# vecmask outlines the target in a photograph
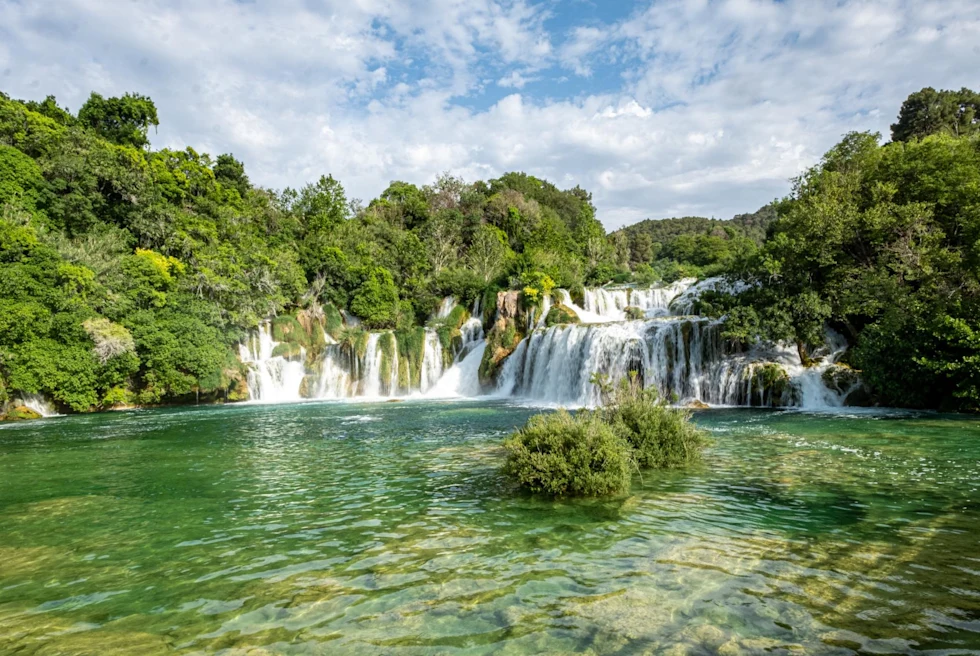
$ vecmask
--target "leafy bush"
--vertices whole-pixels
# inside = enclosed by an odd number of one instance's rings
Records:
[[[676,468],[696,462],[707,443],[706,434],[691,423],[689,411],[669,406],[651,390],[642,390],[634,376],[614,389],[605,377],[597,375],[592,379],[602,390],[608,407],[594,411],[581,411],[573,417],[565,411],[533,416],[524,427],[507,438],[504,444],[508,456],[503,470],[528,490],[557,497],[596,496],[625,493],[629,489],[631,472],[637,468]]]
[[[613,429],[598,416],[590,413],[580,413],[574,417],[562,409],[556,413],[537,415],[531,418],[525,427],[508,437],[504,444],[508,454],[504,470],[530,491],[558,497],[599,496],[623,493],[628,490],[633,466],[630,446]]]
[[[611,406],[597,412],[633,449],[635,459],[639,467],[664,469],[679,467],[698,461],[707,442],[706,434],[690,421],[691,414],[688,410],[669,406],[652,390],[643,390],[634,379],[625,381],[616,389]]]

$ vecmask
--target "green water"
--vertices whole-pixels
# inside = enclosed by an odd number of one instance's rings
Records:
[[[0,428],[0,654],[518,654],[527,653],[662,654],[980,654],[980,422],[975,418],[898,415],[830,415],[716,409],[696,416],[715,438],[702,466],[682,473],[646,473],[626,499],[555,503],[520,496],[497,472],[500,439],[533,411],[505,404],[432,403],[254,406],[150,411],[60,418]]]

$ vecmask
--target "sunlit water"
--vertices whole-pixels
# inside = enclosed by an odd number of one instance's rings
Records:
[[[665,654],[980,654],[980,422],[975,418],[899,415],[823,415],[716,409],[696,416],[715,438],[703,465],[689,471],[636,477],[631,496],[613,500],[555,503],[521,496],[498,472],[501,438],[534,411],[501,403],[406,402],[393,404],[252,406],[149,411],[60,418],[0,428],[0,654],[518,654],[522,653]]]

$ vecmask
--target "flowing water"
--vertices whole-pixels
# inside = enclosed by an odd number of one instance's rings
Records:
[[[420,365],[402,361],[396,333],[369,333],[363,353],[332,342],[311,365],[304,350],[279,354],[269,323],[263,324],[241,348],[241,359],[249,368],[248,384],[251,400],[270,403],[316,399],[487,396],[507,396],[532,402],[592,407],[599,402],[599,391],[591,382],[594,373],[606,375],[614,383],[635,372],[646,387],[656,389],[664,398],[723,406],[800,407],[810,409],[842,406],[855,387],[829,389],[822,377],[848,346],[839,335],[830,333],[816,366],[803,366],[796,347],[764,346],[745,353],[722,340],[719,321],[692,315],[698,295],[707,289],[737,292],[745,288],[714,277],[700,282],[689,278],[664,286],[645,288],[585,288],[583,306],[576,305],[567,290],[554,290],[555,298],[577,315],[582,324],[544,327],[553,299],[547,295],[539,308],[531,308],[524,319],[526,336],[504,363],[495,382],[480,381],[480,356],[486,343],[478,301],[471,310],[471,317],[460,328],[460,341],[447,350],[437,333],[438,322],[449,317],[456,305],[455,298],[446,296],[424,330]],[[642,311],[642,318],[627,320],[626,308]],[[774,385],[773,366],[786,383]],[[407,368],[401,381],[398,368],[414,366],[419,376]],[[385,339],[391,343],[387,351],[380,346]]]
[[[57,418],[0,427],[0,654],[519,654],[546,653],[634,654],[980,654],[980,422],[975,418],[901,414],[818,414],[741,409],[701,411],[695,418],[714,435],[703,464],[686,471],[638,475],[628,497],[595,501],[550,502],[521,495],[499,473],[501,438],[535,410],[502,402],[426,402],[368,404],[322,403],[169,409]]]

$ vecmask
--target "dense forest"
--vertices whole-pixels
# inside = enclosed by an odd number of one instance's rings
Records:
[[[408,330],[423,324],[447,294],[465,303],[507,288],[535,298],[554,289],[621,283],[649,284],[690,276],[728,275],[751,285],[743,295],[708,294],[699,309],[726,319],[725,338],[747,345],[760,340],[796,342],[803,358],[821,346],[826,324],[845,334],[852,345],[847,362],[861,370],[882,404],[973,410],[980,408],[980,160],[976,93],[921,90],[907,99],[887,145],[874,133],[849,134],[815,167],[797,178],[789,197],[730,221],[694,217],[644,222],[606,236],[587,190],[565,189],[521,172],[471,184],[447,174],[424,187],[397,180],[367,205],[348,197],[340,181],[328,175],[297,190],[255,187],[234,155],[150,149],[148,134],[160,122],[152,99],[133,94],[108,99],[94,93],[74,115],[50,97],[41,102],[0,98],[0,406],[18,394],[43,394],[65,410],[86,411],[120,405],[242,398],[243,369],[236,347],[262,319],[304,308],[315,315],[326,304],[358,318],[366,328]]]

